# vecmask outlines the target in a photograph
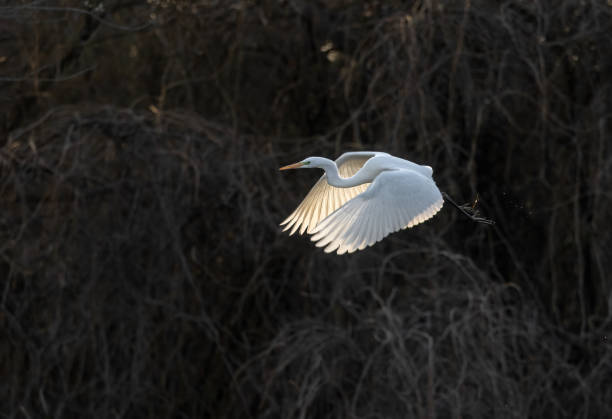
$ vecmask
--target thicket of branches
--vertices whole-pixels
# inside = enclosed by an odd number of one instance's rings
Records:
[[[612,254],[612,7],[605,0],[524,0],[320,1],[36,1],[0,6],[0,377],[0,416],[8,418],[134,418],[377,418],[490,417],[579,418],[612,417],[611,280]],[[493,227],[472,223],[449,207],[425,225],[393,235],[370,249],[349,256],[325,255],[305,238],[287,237],[277,225],[298,204],[318,175],[312,172],[278,173],[277,168],[310,155],[335,156],[346,150],[381,150],[433,166],[436,183],[457,200],[473,203],[497,224]]]

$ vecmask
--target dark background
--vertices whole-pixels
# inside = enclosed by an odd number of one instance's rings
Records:
[[[612,417],[612,281],[612,6],[608,0],[405,1],[205,0],[91,1],[12,1],[0,6],[0,417],[5,418],[581,418]],[[492,227],[472,222],[448,204],[428,223],[394,234],[372,248],[348,256],[326,255],[306,238],[281,234],[278,225],[297,205],[321,173],[313,171],[278,172],[277,168],[315,154],[334,158],[350,150],[379,150],[434,167],[435,182],[459,202],[473,204],[497,224]]]

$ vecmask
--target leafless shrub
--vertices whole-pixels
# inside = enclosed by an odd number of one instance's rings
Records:
[[[52,417],[364,417],[610,417],[612,350],[610,346],[611,190],[612,8],[603,1],[449,1],[214,2],[156,1],[137,3],[106,1],[25,2],[0,8],[1,149],[0,286],[0,413],[7,418]],[[281,177],[275,168],[308,155],[334,156],[347,149],[380,149],[434,166],[439,187],[477,206],[497,223],[492,227],[468,223],[448,208],[426,225],[396,234],[366,251],[344,257],[323,254],[306,240],[281,234],[277,225],[314,183],[310,172]]]

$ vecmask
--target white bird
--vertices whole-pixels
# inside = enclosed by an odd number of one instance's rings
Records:
[[[290,236],[299,230],[300,234],[307,233],[312,235],[311,239],[327,253],[335,251],[339,254],[361,250],[376,243],[388,235],[401,229],[410,228],[431,218],[442,208],[444,200],[432,177],[432,167],[420,165],[382,152],[349,152],[343,154],[335,161],[320,157],[310,157],[300,162],[279,168],[280,170],[304,168],[321,168],[326,172],[317,182],[294,212],[280,224],[284,226],[283,232],[291,228]]]

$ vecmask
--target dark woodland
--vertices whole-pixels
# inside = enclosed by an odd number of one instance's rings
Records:
[[[612,418],[612,2],[608,0],[327,0],[96,0],[74,1],[15,0],[0,4],[0,418]],[[311,156],[338,157],[343,151],[378,150],[433,167],[436,184],[456,201],[495,221],[494,226],[471,221],[448,203],[430,222],[393,234],[371,248],[348,255],[325,254],[305,236],[283,234],[278,224],[296,207],[322,172],[312,171],[278,172],[279,167]]]

